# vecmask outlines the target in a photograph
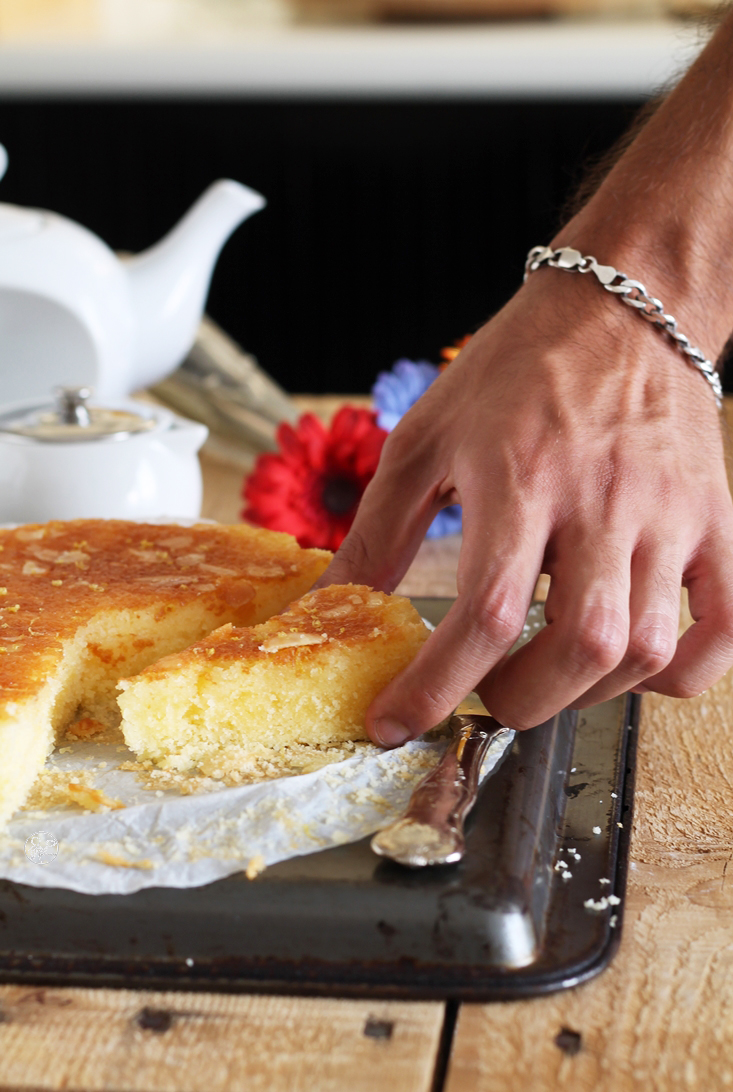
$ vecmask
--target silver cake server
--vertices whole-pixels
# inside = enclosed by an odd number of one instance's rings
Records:
[[[500,736],[511,731],[490,715],[476,694],[472,693],[458,707],[448,724],[455,734],[439,764],[416,786],[403,816],[373,836],[371,846],[375,853],[414,868],[458,862],[466,851],[463,828],[465,819],[476,801],[482,764],[491,743]]]

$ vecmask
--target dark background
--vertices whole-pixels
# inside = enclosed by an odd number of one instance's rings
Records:
[[[586,162],[606,150],[628,126],[640,102],[423,102],[71,100],[0,101],[0,139],[10,154],[10,170],[0,185],[0,199],[53,209],[87,225],[115,249],[138,251],[157,241],[213,179],[229,176],[265,194],[269,207],[241,226],[226,246],[215,270],[208,312],[290,391],[366,393],[377,374],[400,356],[438,360],[440,348],[476,328],[511,295],[520,282],[528,247],[549,241]]]

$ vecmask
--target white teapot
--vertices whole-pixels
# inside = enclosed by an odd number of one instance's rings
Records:
[[[50,212],[0,203],[0,404],[45,397],[58,385],[92,386],[100,400],[116,400],[159,380],[176,368],[190,349],[201,318],[213,268],[221,248],[235,227],[266,204],[263,196],[233,180],[221,180],[212,184],[166,237],[144,253],[122,260],[98,237],[75,222]],[[7,168],[7,154],[0,144],[0,179]]]
[[[45,522],[52,519],[100,518],[141,519],[165,517],[198,518],[202,496],[202,478],[197,453],[209,433],[205,426],[176,416],[162,407],[135,402],[118,403],[113,409],[89,404],[89,388],[58,388],[56,406],[31,402],[0,409],[0,523]]]

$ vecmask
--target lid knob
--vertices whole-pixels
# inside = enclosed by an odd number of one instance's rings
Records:
[[[54,389],[56,401],[56,411],[59,422],[68,425],[75,425],[81,427],[89,427],[91,423],[91,416],[86,404],[87,400],[92,396],[92,389],[88,387],[69,387],[59,386]]]
[[[85,386],[59,386],[54,389],[55,401],[52,409],[45,407],[35,407],[16,416],[17,411],[10,410],[7,415],[0,414],[0,434],[9,433],[42,442],[119,441],[156,428],[160,421],[159,415],[138,413],[133,408],[109,409],[86,405],[92,394],[92,388]]]

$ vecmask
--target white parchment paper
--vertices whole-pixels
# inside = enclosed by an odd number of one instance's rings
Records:
[[[46,769],[65,776],[85,771],[96,789],[125,804],[125,808],[99,813],[71,810],[19,811],[0,835],[0,877],[40,887],[61,887],[89,894],[112,893],[123,894],[154,886],[185,888],[203,885],[233,873],[359,839],[381,828],[401,814],[416,783],[436,764],[448,743],[445,739],[417,740],[390,752],[365,743],[354,756],[311,773],[195,795],[143,788],[134,773],[116,768],[134,755],[112,744],[75,744],[50,756]],[[25,852],[27,840],[41,830],[58,842],[58,854],[46,863],[35,863]],[[495,740],[485,761],[481,776],[488,776],[511,744],[513,733]]]

